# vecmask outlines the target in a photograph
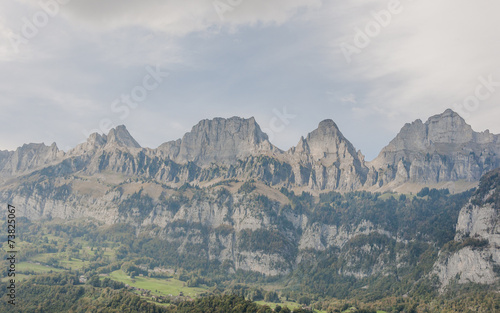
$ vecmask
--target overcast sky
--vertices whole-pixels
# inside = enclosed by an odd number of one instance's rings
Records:
[[[311,0],[58,0],[9,0],[0,2],[0,149],[13,149],[27,142],[56,142],[64,151],[85,140],[90,131],[107,132],[110,127],[124,124],[142,146],[154,148],[166,141],[179,138],[201,119],[233,116],[254,117],[278,147],[288,149],[325,119],[333,119],[347,138],[371,160],[396,134],[403,125],[416,119],[424,120],[449,108],[457,110],[476,131],[500,132],[500,18],[500,1],[496,0],[412,0],[390,1],[368,0],[333,1]]]

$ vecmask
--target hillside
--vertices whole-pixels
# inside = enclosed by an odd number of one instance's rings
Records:
[[[282,151],[271,144],[254,119],[231,118],[202,121],[181,139],[163,144],[156,149],[142,148],[123,125],[112,130],[106,135],[92,134],[86,142],[65,153],[57,149],[56,145],[28,144],[15,151],[0,153],[0,172],[4,175],[0,190],[0,200],[17,206],[18,218],[26,218],[26,246],[34,245],[26,255],[33,263],[42,261],[45,266],[73,261],[72,245],[96,244],[110,254],[90,256],[82,247],[76,249],[82,271],[93,277],[100,272],[109,274],[121,268],[147,275],[157,268],[167,269],[194,287],[203,283],[206,289],[239,290],[235,283],[249,284],[246,288],[271,285],[279,289],[279,299],[293,299],[305,305],[325,299],[356,299],[371,302],[392,297],[435,298],[454,288],[461,290],[470,284],[487,285],[497,291],[499,282],[500,248],[498,213],[500,181],[498,169],[482,174],[498,165],[498,136],[487,133],[475,133],[455,112],[447,111],[422,123],[407,124],[400,133],[373,162],[365,162],[363,155],[346,139],[332,120],[326,120],[288,151]],[[431,188],[441,183],[477,185],[482,175],[478,190],[463,191]],[[385,189],[403,190],[410,184],[419,192],[393,193]],[[54,238],[43,243],[40,250],[38,240],[47,234]],[[255,295],[255,289],[248,289],[243,296]]]

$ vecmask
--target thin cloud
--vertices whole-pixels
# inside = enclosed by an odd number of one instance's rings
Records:
[[[349,94],[341,98],[340,99],[341,102],[346,103],[356,104],[357,103],[356,96],[353,94]]]
[[[184,36],[192,32],[205,31],[222,27],[237,27],[242,25],[271,24],[282,24],[289,20],[300,9],[317,7],[321,5],[321,0],[278,0],[274,1],[256,0],[246,0],[229,2],[225,0],[216,1],[196,0],[184,2],[180,6],[178,1],[172,0],[145,0],[141,1],[127,0],[74,0],[62,10],[70,20],[84,21],[87,25],[106,30],[128,27],[140,27],[162,32],[177,36]]]
[[[256,116],[262,127],[266,127],[273,108],[286,107],[299,117],[283,132],[275,135],[275,144],[285,149],[296,144],[300,134],[307,134],[324,118],[334,118],[348,139],[370,159],[389,141],[404,124],[418,118],[424,119],[458,103],[475,92],[479,76],[492,76],[500,82],[500,41],[496,40],[500,22],[496,15],[500,8],[500,1],[488,0],[474,3],[466,0],[420,1],[400,0],[405,10],[393,16],[390,23],[348,64],[339,46],[344,42],[351,44],[357,28],[362,29],[374,19],[372,13],[387,9],[389,0],[322,1],[318,0],[243,0],[220,15],[212,0],[175,1],[171,0],[72,0],[17,54],[12,52],[8,35],[21,29],[24,17],[29,18],[40,9],[38,1],[15,0],[0,2],[0,89],[3,94],[0,133],[8,134],[15,120],[18,134],[0,143],[0,148],[14,148],[14,137],[18,145],[28,141],[56,141],[62,146],[72,146],[82,140],[82,129],[95,129],[100,119],[110,117],[114,122],[126,124],[143,145],[157,146],[162,142],[178,138],[199,119],[224,115]],[[146,102],[125,121],[116,120],[109,106],[113,100],[140,83],[146,66],[158,65],[172,73],[168,81],[152,93]],[[500,133],[500,126],[496,121],[500,92],[500,88],[465,118],[476,129]],[[149,127],[143,127],[144,120],[148,120]],[[361,124],[347,121],[362,120]]]
[[[331,54],[331,64],[344,78],[352,83],[366,83],[365,98],[370,99],[368,105],[385,117],[397,128],[394,123],[402,118],[409,119],[428,116],[453,106],[455,102],[462,100],[473,92],[479,76],[493,75],[500,81],[498,58],[500,51],[500,44],[494,40],[500,27],[500,21],[496,16],[500,8],[500,2],[488,1],[479,3],[461,0],[457,1],[446,0],[437,2],[417,1],[400,1],[404,10],[399,14],[393,15],[388,27],[381,27],[380,33],[370,39],[370,43],[357,54],[352,55],[352,63],[348,64],[340,52],[339,45],[344,42],[352,43],[356,32],[355,27],[364,30],[369,23],[374,21],[373,12],[378,12],[387,8],[387,1],[370,1],[354,10],[351,5],[351,19],[339,24],[333,21],[331,26],[334,39],[332,47],[336,51]],[[500,102],[500,90],[483,105]],[[328,7],[332,10],[342,10],[341,5]],[[484,111],[475,114],[484,114],[485,119],[488,113]]]

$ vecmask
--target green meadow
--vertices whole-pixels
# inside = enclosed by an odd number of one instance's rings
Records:
[[[152,295],[161,295],[165,296],[167,295],[178,296],[181,291],[186,296],[194,298],[200,294],[206,292],[208,288],[198,287],[187,287],[185,282],[173,278],[161,279],[137,276],[132,279],[121,270],[118,270],[110,273],[109,277],[114,280],[127,284],[134,287],[150,290]]]

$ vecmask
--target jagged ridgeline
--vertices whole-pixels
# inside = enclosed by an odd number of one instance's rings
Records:
[[[71,220],[85,218],[109,225],[109,234],[126,233],[128,251],[137,255],[147,255],[161,266],[203,271],[204,275],[236,275],[242,272],[281,278],[287,281],[283,287],[340,298],[363,294],[370,299],[393,295],[433,293],[446,286],[471,282],[493,284],[498,282],[499,249],[498,232],[498,174],[487,174],[476,194],[466,190],[477,185],[483,174],[500,166],[500,135],[474,132],[454,111],[448,110],[424,123],[419,120],[405,126],[375,160],[366,163],[363,155],[345,138],[332,120],[326,120],[288,151],[282,151],[271,144],[254,119],[238,118],[203,120],[181,139],[165,143],[154,149],[142,148],[122,125],[105,135],[92,134],[86,142],[67,152],[58,151],[56,145],[28,144],[14,151],[0,152],[0,200],[17,205],[19,214],[32,220],[51,219]],[[396,190],[399,194],[381,193]]]
[[[139,177],[152,180],[172,187],[179,187],[185,183],[202,186],[208,186],[222,180],[233,179],[243,180],[254,179],[275,187],[298,188],[317,191],[329,190],[350,191],[354,190],[417,192],[423,187],[446,187],[453,192],[465,190],[476,185],[482,175],[488,171],[500,166],[500,136],[487,132],[477,133],[455,112],[448,110],[443,113],[432,117],[424,124],[419,120],[404,126],[399,134],[383,149],[375,160],[366,163],[363,155],[346,139],[332,120],[322,121],[316,130],[301,138],[296,146],[285,152],[272,145],[253,117],[249,119],[238,118],[203,120],[181,139],[164,143],[155,149],[142,148],[123,125],[111,130],[108,135],[92,134],[86,142],[67,152],[60,151],[54,143],[49,148],[43,144],[28,144],[13,151],[0,151],[0,172],[4,182],[10,178],[26,179],[30,175],[61,176],[73,174],[92,176],[104,173],[117,176]]]

